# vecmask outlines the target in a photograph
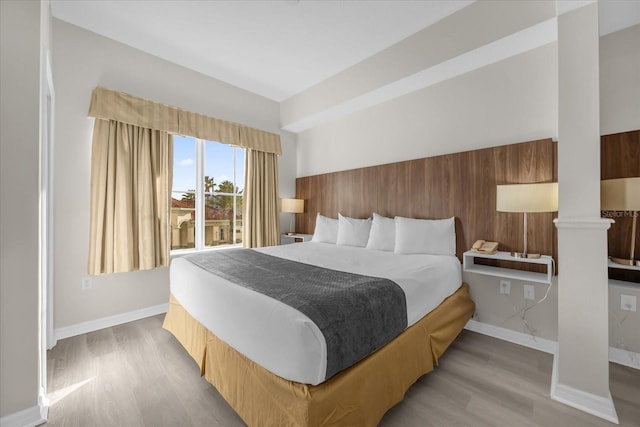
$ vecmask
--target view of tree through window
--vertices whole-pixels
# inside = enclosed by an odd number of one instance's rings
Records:
[[[244,176],[244,150],[217,142],[200,140],[192,137],[174,136],[174,166],[171,214],[171,249],[203,248],[207,247],[236,245],[242,243],[242,219]]]

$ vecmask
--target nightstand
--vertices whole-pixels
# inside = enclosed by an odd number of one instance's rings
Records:
[[[515,258],[511,256],[509,252],[498,252],[494,254],[487,254],[477,253],[471,250],[463,253],[463,270],[467,272],[500,277],[539,283],[551,284],[553,277],[553,260],[551,256],[543,255],[539,259],[525,258]],[[546,266],[546,273],[542,273],[505,268],[478,264],[473,263],[476,258],[479,258],[544,265]]]
[[[313,235],[305,234],[298,234],[290,235],[285,234],[281,235],[281,245],[295,243],[303,242],[307,242],[311,240],[312,236]]]

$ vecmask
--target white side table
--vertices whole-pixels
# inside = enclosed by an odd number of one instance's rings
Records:
[[[494,254],[486,254],[478,253],[470,250],[463,253],[463,270],[467,272],[532,282],[550,284],[553,278],[553,260],[551,256],[543,255],[539,259],[527,258],[515,258],[511,256],[509,252],[498,252]],[[546,265],[546,273],[534,272],[477,264],[473,261],[477,258],[492,259],[497,260],[535,264]]]
[[[295,234],[291,235],[283,234],[281,236],[281,245],[295,243],[303,242],[307,242],[311,240],[312,236],[313,235],[305,234]]]

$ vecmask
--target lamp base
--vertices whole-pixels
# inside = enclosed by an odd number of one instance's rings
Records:
[[[617,264],[628,266],[640,266],[640,261],[638,261],[631,259],[625,259],[613,257],[609,257],[611,261]]]
[[[541,256],[541,254],[520,253],[516,252],[511,252],[510,255],[515,258],[520,258],[535,259],[539,259]]]

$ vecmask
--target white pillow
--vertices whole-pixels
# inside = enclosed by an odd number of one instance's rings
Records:
[[[370,233],[366,248],[385,251],[394,251],[395,245],[395,220],[392,218],[388,218],[373,212],[373,219]]]
[[[312,239],[313,242],[318,242],[331,243],[335,244],[337,240],[338,230],[338,220],[326,217],[318,213],[317,215],[315,229]]]
[[[339,213],[338,218],[338,223],[337,244],[351,246],[366,247],[369,236],[372,222],[371,218],[365,219],[356,219],[343,216]]]
[[[403,254],[421,254],[444,255],[456,255],[455,221],[454,217],[448,219],[436,220],[425,220],[400,217],[395,217],[396,232],[395,245],[395,252]]]

